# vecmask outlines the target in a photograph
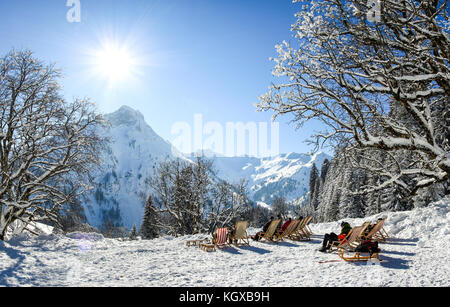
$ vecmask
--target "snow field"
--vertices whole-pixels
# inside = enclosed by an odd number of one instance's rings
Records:
[[[186,240],[206,237],[206,235],[187,236],[177,238],[165,237],[152,240],[122,241],[104,238],[97,234],[42,235],[38,237],[18,236],[7,242],[0,242],[0,286],[119,286],[132,287],[137,286],[188,287],[255,287],[344,286],[383,286],[390,287],[433,286],[450,287],[450,271],[448,267],[450,235],[450,200],[446,199],[415,211],[378,214],[369,218],[347,220],[353,227],[382,216],[387,216],[385,227],[392,239],[380,245],[382,262],[348,263],[341,261],[336,253],[326,254],[318,252],[324,233],[338,231],[340,222],[310,225],[314,233],[310,242],[283,241],[277,244],[251,241],[249,247],[230,247],[214,252],[205,252],[196,247],[186,247]],[[259,229],[249,229],[249,234],[254,234]]]

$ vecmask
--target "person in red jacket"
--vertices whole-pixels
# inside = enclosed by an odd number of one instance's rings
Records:
[[[292,221],[291,217],[290,219],[289,217],[288,220],[281,226],[281,230],[283,233]]]

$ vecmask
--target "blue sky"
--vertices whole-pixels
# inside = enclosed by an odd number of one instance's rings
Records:
[[[81,23],[69,23],[65,16],[70,9],[64,0],[0,0],[0,30],[2,34],[0,52],[3,56],[12,48],[30,48],[40,59],[54,63],[63,70],[65,77],[62,81],[66,98],[89,97],[96,103],[100,112],[109,113],[124,105],[138,109],[156,132],[170,142],[176,137],[170,133],[174,123],[182,121],[193,125],[194,114],[201,114],[204,122],[212,121],[224,124],[228,122],[269,122],[272,113],[257,113],[254,105],[258,100],[258,96],[265,93],[269,85],[278,80],[270,74],[275,64],[268,59],[276,56],[275,45],[285,40],[293,40],[290,27],[295,21],[294,13],[300,8],[290,0],[126,0],[81,0]],[[113,41],[122,46],[126,46],[133,58],[138,59],[132,77],[116,82],[112,87],[105,78],[92,73],[93,51],[102,49],[103,42]],[[307,152],[310,148],[303,142],[317,127],[311,125],[296,131],[286,116],[277,120],[280,124],[280,152]]]

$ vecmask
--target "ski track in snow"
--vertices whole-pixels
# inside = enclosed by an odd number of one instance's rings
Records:
[[[338,232],[340,222],[310,225],[314,233],[310,242],[296,242],[288,240],[277,244],[251,241],[249,247],[228,247],[216,252],[205,252],[196,247],[186,247],[185,240],[207,237],[204,235],[188,236],[177,238],[165,237],[152,240],[122,241],[104,238],[100,235],[74,234],[67,236],[49,234],[31,238],[23,234],[7,242],[0,242],[0,286],[108,286],[217,287],[258,287],[275,286],[286,287],[309,286],[398,286],[402,287],[423,286],[450,287],[450,271],[448,267],[449,252],[447,246],[450,241],[450,219],[449,200],[443,200],[428,207],[408,212],[384,213],[369,218],[345,220],[355,226],[382,216],[387,216],[385,227],[392,239],[380,245],[382,263],[318,262],[339,260],[337,253],[327,254],[318,252],[324,232]],[[253,234],[259,229],[250,229],[248,234]]]

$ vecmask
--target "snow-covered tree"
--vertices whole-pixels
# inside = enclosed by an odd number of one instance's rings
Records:
[[[285,197],[275,197],[273,201],[271,206],[272,212],[274,216],[279,216],[279,215],[284,219],[286,219],[289,214],[289,206],[287,202]]]
[[[150,187],[155,198],[154,214],[158,217],[153,226],[171,235],[180,235],[193,234],[210,231],[217,227],[227,226],[234,222],[237,217],[241,215],[248,204],[244,181],[236,185],[230,184],[215,177],[211,162],[199,157],[195,163],[179,160],[174,160],[161,163],[156,170],[156,174],[150,181]]]
[[[322,165],[321,170],[320,179],[321,177],[322,182],[325,181],[325,178],[327,174],[329,167],[329,163],[331,162],[327,159],[325,159]]]
[[[146,240],[152,239],[156,238],[159,234],[157,224],[158,217],[156,215],[156,210],[153,206],[153,200],[152,196],[149,196],[145,204],[143,219],[140,230],[141,237]]]
[[[136,224],[133,224],[130,234],[129,239],[132,240],[136,240],[137,238],[138,233],[137,235],[137,233]]]
[[[311,168],[309,183],[310,202],[310,204],[312,204],[315,193],[315,189],[317,185],[316,181],[318,181],[319,177],[319,172],[314,162]]]
[[[47,65],[34,57],[30,51],[12,51],[0,59],[0,209],[0,240],[4,239],[9,226],[18,219],[25,224],[34,221],[51,220],[58,224],[58,214],[62,205],[71,202],[89,188],[89,176],[94,166],[98,164],[99,153],[103,140],[96,132],[98,127],[103,124],[102,118],[93,111],[93,105],[87,100],[77,99],[70,104],[62,97],[58,80],[62,74],[51,65]]]
[[[263,111],[272,110],[276,115],[293,114],[296,122],[300,126],[311,120],[318,120],[324,124],[325,129],[312,137],[317,146],[327,142],[335,145],[345,143],[348,151],[380,150],[385,153],[383,164],[376,156],[359,159],[363,164],[354,165],[383,177],[376,187],[365,187],[364,192],[379,190],[394,184],[400,187],[408,195],[415,195],[419,189],[448,181],[450,177],[450,165],[449,144],[443,136],[449,136],[449,125],[443,125],[446,114],[435,110],[448,110],[450,95],[450,29],[447,0],[381,0],[381,11],[377,19],[367,18],[373,9],[366,0],[322,0],[306,2],[297,16],[298,20],[292,27],[297,39],[294,44],[284,42],[277,46],[278,54],[274,74],[287,81],[272,86],[267,94],[261,96],[258,109]],[[403,152],[408,152],[409,163],[402,163]],[[397,116],[399,109],[402,114],[401,120]]]

